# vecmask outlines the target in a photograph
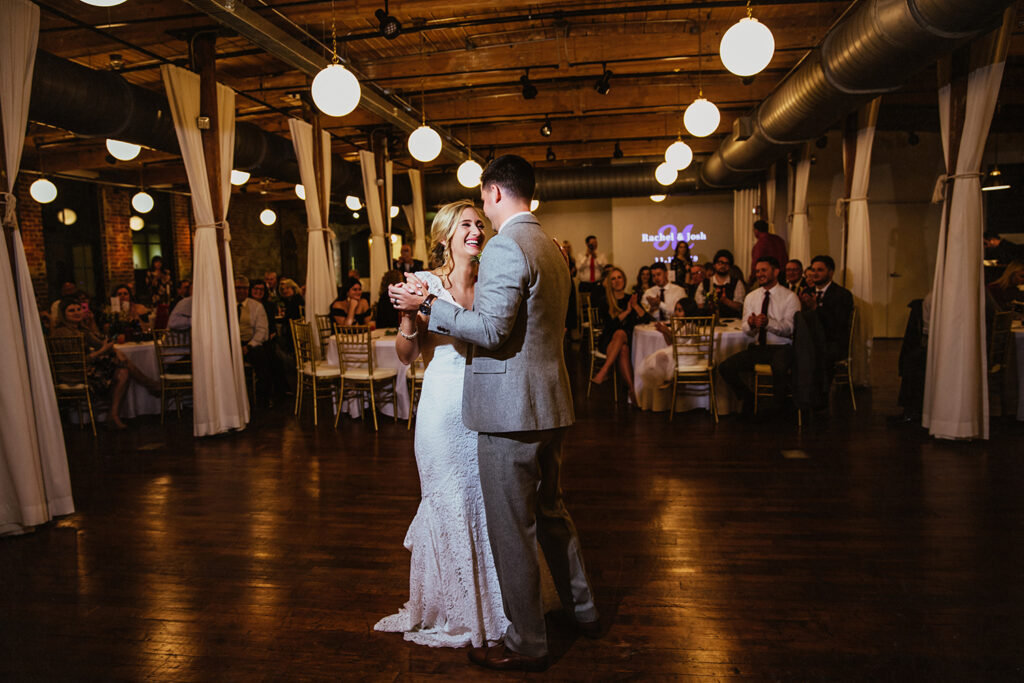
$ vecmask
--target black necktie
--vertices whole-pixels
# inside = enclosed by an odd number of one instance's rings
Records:
[[[761,312],[762,315],[767,315],[769,306],[770,291],[765,288]],[[758,333],[758,345],[765,345],[767,336],[767,321],[764,326],[761,327]]]
[[[822,307],[824,291],[820,289],[816,291],[816,303],[817,307]]]
[[[661,286],[660,291],[660,302],[663,303],[665,302],[665,288]]]

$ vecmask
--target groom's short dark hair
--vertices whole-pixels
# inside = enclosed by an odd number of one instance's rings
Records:
[[[485,188],[495,183],[504,191],[512,194],[521,199],[529,201],[533,197],[535,186],[535,175],[532,165],[520,156],[509,154],[497,157],[486,167],[481,176],[481,187]]]

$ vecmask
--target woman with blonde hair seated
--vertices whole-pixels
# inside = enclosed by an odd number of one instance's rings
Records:
[[[599,385],[607,380],[609,374],[616,370],[627,387],[632,404],[637,405],[634,387],[630,350],[633,330],[636,325],[648,322],[651,318],[639,303],[637,294],[630,294],[627,290],[627,278],[623,270],[610,265],[606,270],[603,286],[599,291],[598,301],[594,305],[601,320],[602,333],[598,343],[599,350],[606,354],[606,360],[592,380]]]

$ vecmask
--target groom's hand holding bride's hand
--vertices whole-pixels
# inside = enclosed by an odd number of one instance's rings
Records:
[[[427,297],[428,291],[427,286],[411,274],[406,274],[406,282],[390,285],[388,291],[392,304],[396,310],[415,314],[421,305]]]

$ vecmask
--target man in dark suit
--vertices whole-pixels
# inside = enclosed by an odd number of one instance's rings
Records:
[[[400,251],[400,258],[394,261],[394,269],[401,271],[403,273],[416,273],[424,270],[423,262],[412,258],[412,246],[409,244],[402,244]]]
[[[854,306],[853,296],[851,292],[833,281],[835,266],[834,260],[829,255],[816,255],[811,262],[810,288],[799,296],[804,312],[814,311],[824,331],[824,346],[823,350],[830,379],[832,374],[832,368],[835,362],[846,358],[849,344],[851,314]]]

